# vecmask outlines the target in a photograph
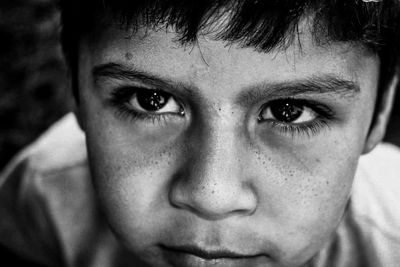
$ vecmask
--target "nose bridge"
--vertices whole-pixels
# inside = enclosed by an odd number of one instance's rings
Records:
[[[226,125],[218,124],[219,125],[211,130],[204,139],[199,148],[199,154],[193,156],[192,169],[193,171],[190,182],[198,186],[195,188],[200,191],[198,195],[209,194],[204,200],[213,201],[213,198],[218,198],[222,196],[228,197],[230,194],[234,194],[240,186],[242,181],[239,165],[240,159],[235,146],[235,141],[234,130]]]
[[[208,132],[202,138],[201,146],[198,151],[202,154],[200,163],[201,168],[205,173],[206,178],[211,179],[215,179],[219,181],[226,179],[228,172],[236,173],[239,169],[237,164],[240,160],[240,155],[237,154],[240,141],[237,135],[237,130],[234,125],[229,124],[223,119],[214,122],[212,127],[210,127]],[[220,176],[215,174],[220,173]]]
[[[240,136],[236,125],[223,117],[219,117],[213,121],[208,121],[207,126],[203,125],[202,130],[194,131],[194,136],[189,137],[192,144],[182,173],[175,183],[172,189],[171,200],[178,207],[187,209],[202,217],[209,219],[218,219],[237,214],[248,214],[254,211],[257,201],[244,171],[241,165]]]

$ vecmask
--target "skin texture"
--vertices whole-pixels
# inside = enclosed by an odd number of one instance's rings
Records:
[[[125,31],[109,27],[95,43],[82,42],[79,63],[79,98],[78,113],[81,125],[87,135],[89,159],[96,192],[111,226],[119,240],[133,253],[152,266],[300,266],[314,256],[329,238],[339,223],[348,200],[358,160],[368,140],[377,91],[379,63],[377,57],[361,49],[346,44],[316,45],[307,29],[301,29],[299,39],[302,47],[296,42],[287,49],[265,53],[215,40],[210,36],[201,36],[195,45],[183,46],[175,41],[177,36],[172,29],[139,31],[128,39]],[[333,115],[314,132],[281,131],[272,120],[259,122],[258,118],[263,107],[275,99],[293,97],[315,102],[328,107]],[[184,109],[184,115],[172,113],[156,119],[136,119],[120,112],[110,101],[113,90],[122,87],[141,87],[168,91]],[[293,95],[291,91],[275,90],[273,84],[289,84],[297,81],[329,75],[353,82],[360,90],[333,92],[309,92]],[[93,74],[94,67],[111,62],[156,76],[173,85],[167,88],[154,88],[154,84],[114,76]],[[259,258],[205,260],[181,251],[176,254],[165,251],[164,247],[195,246],[206,251],[227,250]],[[243,97],[252,90],[252,97]],[[132,108],[132,101],[125,105]]]

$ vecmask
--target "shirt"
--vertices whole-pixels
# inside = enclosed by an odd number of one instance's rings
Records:
[[[24,257],[49,266],[79,266],[98,267],[139,266],[125,249],[117,241],[108,226],[97,203],[91,182],[88,166],[84,133],[80,130],[73,114],[68,114],[53,126],[36,141],[16,156],[0,174],[0,243]],[[324,267],[330,266],[335,267],[383,267],[400,266],[400,149],[390,144],[381,144],[370,153],[360,159],[349,202],[340,224],[331,239],[310,262],[309,266]]]

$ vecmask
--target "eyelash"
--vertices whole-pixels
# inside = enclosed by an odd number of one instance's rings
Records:
[[[285,134],[291,135],[292,139],[293,138],[300,135],[306,135],[307,137],[311,137],[319,134],[321,130],[325,128],[326,127],[330,127],[329,121],[321,118],[322,119],[317,119],[311,123],[295,125],[293,124],[285,124],[278,122],[270,121],[272,128],[276,129],[282,133]]]
[[[151,122],[154,124],[157,122],[161,124],[162,123],[166,121],[167,117],[171,115],[172,114],[150,114],[140,113],[128,108],[124,105],[121,105],[116,108],[118,108],[116,112],[117,116],[118,116],[123,119],[130,119],[132,123],[138,120],[139,120]]]
[[[285,135],[289,135],[293,138],[300,135],[306,135],[308,138],[319,134],[321,130],[327,127],[330,128],[330,122],[335,119],[334,112],[328,107],[317,102],[303,99],[289,98],[285,99],[280,99],[274,100],[262,106],[259,112],[269,106],[275,101],[286,101],[291,102],[294,104],[305,106],[313,110],[317,115],[316,119],[309,123],[297,124],[285,123],[277,121],[268,121],[269,125],[274,129]],[[165,123],[170,116],[175,116],[177,115],[166,113],[162,114],[144,113],[138,112],[128,107],[126,103],[134,95],[137,90],[144,90],[140,88],[128,87],[121,87],[123,88],[118,88],[112,91],[110,101],[111,105],[116,108],[116,115],[123,119],[129,119],[132,123],[139,120],[147,122],[156,123],[156,122],[160,124]],[[264,121],[259,123],[265,123]]]

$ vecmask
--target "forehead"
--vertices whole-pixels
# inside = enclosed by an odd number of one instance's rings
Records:
[[[236,85],[263,82],[266,78],[278,82],[309,77],[321,74],[334,74],[350,80],[359,79],[367,73],[378,71],[379,60],[377,56],[360,46],[353,45],[349,43],[331,43],[323,45],[316,44],[312,35],[304,23],[300,28],[294,42],[284,49],[277,48],[267,52],[261,52],[254,49],[241,47],[237,44],[213,39],[213,35],[200,35],[195,43],[184,45],[177,41],[178,35],[173,28],[161,27],[157,29],[141,28],[133,34],[117,27],[108,27],[97,41],[91,45],[90,51],[92,64],[97,65],[113,62],[168,78],[191,83],[210,81],[215,87],[217,80],[223,83],[237,76]]]

